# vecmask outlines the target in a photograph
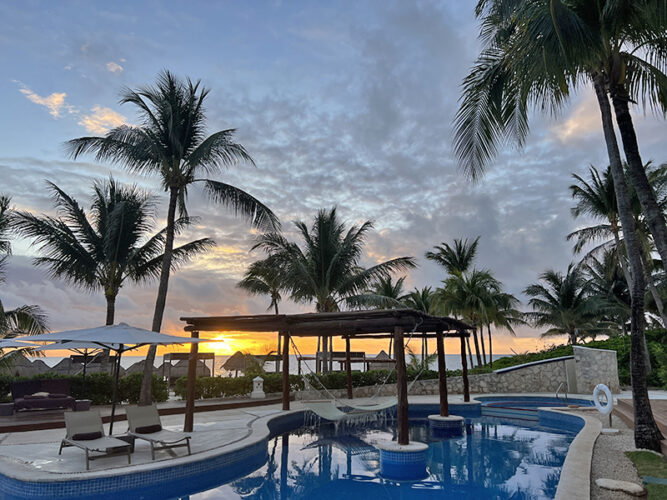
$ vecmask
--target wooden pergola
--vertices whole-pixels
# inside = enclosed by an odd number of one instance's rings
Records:
[[[469,401],[469,387],[465,349],[465,338],[469,336],[470,326],[456,319],[429,315],[410,309],[354,311],[324,313],[235,316],[181,317],[187,323],[185,330],[191,332],[192,337],[198,338],[201,331],[278,332],[283,337],[282,350],[282,398],[284,411],[290,409],[289,364],[289,346],[291,337],[341,337],[345,339],[346,348],[347,398],[352,398],[352,386],[350,348],[351,339],[383,339],[392,338],[397,376],[398,444],[408,444],[408,402],[405,354],[405,334],[414,338],[436,338],[437,344],[439,381],[440,412],[441,416],[448,416],[446,373],[444,338],[460,338],[464,400]],[[192,431],[194,407],[195,374],[189,372],[186,410],[185,431]],[[196,356],[198,344],[192,344],[191,353]],[[191,371],[195,363],[190,363]]]

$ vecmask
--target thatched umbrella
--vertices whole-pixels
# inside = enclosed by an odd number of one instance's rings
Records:
[[[248,367],[256,364],[256,361],[252,355],[242,353],[241,351],[236,351],[230,358],[226,360],[222,367],[229,372],[235,372],[235,376],[238,376],[239,371],[245,372]]]

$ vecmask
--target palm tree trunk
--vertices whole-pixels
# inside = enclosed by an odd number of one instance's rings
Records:
[[[315,372],[320,374],[321,370],[321,360],[320,356],[321,342],[321,337],[318,336],[317,338],[316,359],[316,363]]]
[[[478,327],[474,326],[473,331],[473,335],[475,348],[475,352],[478,365],[478,366],[482,366],[482,361],[480,353],[479,341],[477,333],[477,328]]]
[[[483,325],[480,325],[480,342],[482,351],[482,355],[483,365],[486,365],[487,363],[486,353],[485,344],[484,338]]]
[[[628,104],[630,99],[624,85],[612,85],[610,89],[617,123],[623,144],[625,154],[629,168],[629,172],[632,183],[639,200],[648,225],[658,251],[663,262],[667,262],[667,225],[662,211],[658,204],[654,193],[647,176],[640,154],[633,123]]]
[[[115,320],[115,303],[117,295],[111,294],[105,294],[106,301],[107,305],[106,316],[106,320],[105,325],[113,325]],[[100,362],[102,371],[105,373],[109,373],[110,349],[104,349],[101,354]],[[84,364],[84,378],[86,369],[85,362]]]
[[[470,368],[472,368],[475,366],[473,360],[473,356],[470,343],[470,337],[467,337],[466,341],[468,352],[470,363]]]
[[[173,253],[175,226],[175,216],[179,190],[175,187],[171,187],[167,218],[167,222],[165,242],[164,255],[162,262],[158,291],[152,325],[152,329],[155,333],[160,331],[165,308]],[[140,405],[150,405],[152,401],[151,388],[151,384],[157,347],[156,345],[151,345],[146,356],[139,402]]]
[[[617,254],[620,265],[629,288],[632,279],[630,273],[628,269],[627,264],[625,259],[626,255],[625,249],[620,239],[618,223],[610,220],[611,228],[614,238],[617,251]]]
[[[663,302],[655,285],[652,274],[652,267],[647,259],[645,252],[642,252],[642,263],[644,268],[645,278],[650,292],[653,298],[660,317],[662,321],[663,327],[667,327],[667,316],[665,315]]]
[[[493,357],[492,342],[492,338],[490,326],[490,322],[489,324],[487,324],[488,337],[489,341],[489,365],[492,370],[493,367]]]
[[[646,369],[643,346],[644,306],[644,293],[645,289],[640,247],[637,236],[627,187],[619,150],[614,132],[611,108],[602,77],[598,75],[594,80],[594,86],[600,109],[604,134],[609,156],[620,218],[632,277],[631,292],[631,375],[635,421],[634,439],[637,447],[660,451],[660,441],[662,437],[653,416],[647,390]],[[620,117],[617,112],[617,122]]]
[[[115,318],[115,307],[116,295],[105,295],[107,307],[106,312],[106,321],[105,325],[113,325]]]

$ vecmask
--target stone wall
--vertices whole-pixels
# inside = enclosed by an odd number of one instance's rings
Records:
[[[577,388],[579,393],[591,393],[597,384],[601,383],[607,385],[614,394],[620,392],[620,386],[618,376],[618,372],[617,355],[616,351],[590,348],[578,346],[574,346],[575,371],[577,382]]]
[[[614,392],[619,392],[616,352],[575,346],[574,350],[576,389],[570,367],[570,380],[568,385],[568,367],[572,362],[572,357],[556,358],[501,370],[492,373],[469,376],[470,392],[474,394],[497,393],[527,393],[536,392],[555,393],[561,384],[571,393],[590,393],[598,383],[605,383]],[[396,384],[388,384],[382,387],[374,386],[353,388],[354,397],[396,396]],[[409,395],[430,395],[438,393],[438,380],[419,380],[410,386]],[[461,394],[463,390],[462,377],[447,377],[448,393]],[[331,397],[323,391],[306,390],[296,394],[296,399],[314,399]],[[348,395],[345,389],[328,391],[337,398],[344,398]]]

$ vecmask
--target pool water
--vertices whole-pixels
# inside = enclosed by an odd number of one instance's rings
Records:
[[[332,425],[322,425],[317,428],[303,428],[274,436],[268,441],[266,462],[254,471],[249,471],[239,479],[190,495],[190,499],[318,499],[419,499],[442,498],[473,499],[550,499],[554,497],[565,457],[576,432],[540,426],[536,423],[510,421],[489,417],[467,418],[463,436],[440,439],[431,438],[428,425],[424,419],[411,420],[409,440],[429,443],[426,477],[420,480],[397,482],[380,477],[379,453],[373,444],[381,440],[395,440],[395,421],[366,425],[362,428],[336,428]]]

